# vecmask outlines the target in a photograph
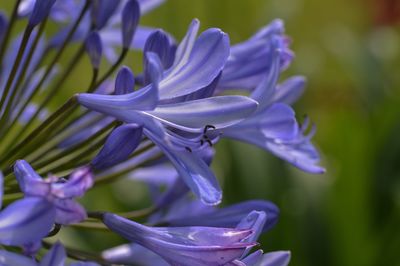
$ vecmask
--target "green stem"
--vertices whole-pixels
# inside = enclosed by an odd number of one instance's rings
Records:
[[[21,84],[25,79],[26,73],[28,69],[32,57],[34,53],[41,36],[42,35],[46,25],[47,21],[47,19],[45,19],[41,24],[39,30],[36,35],[32,45],[26,58],[23,63],[22,69],[20,74],[17,79],[10,96],[8,101],[7,101],[5,109],[3,113],[3,115],[0,121],[0,125],[4,125],[9,117],[9,115],[10,109],[14,102],[15,96],[18,94],[19,88]]]
[[[106,79],[110,77],[117,68],[122,62],[127,54],[129,50],[128,48],[123,48],[123,49],[118,59],[117,60],[111,67],[97,82],[93,87],[94,89],[99,87]]]
[[[15,3],[10,20],[7,27],[0,49],[0,62],[2,62],[4,54],[10,38],[12,29],[18,16],[18,8],[21,1],[22,0],[17,0]]]
[[[76,260],[89,261],[94,261],[101,264],[102,265],[107,265],[111,266],[112,264],[109,263],[102,258],[98,255],[93,253],[88,252],[75,249],[70,247],[64,246],[66,250],[67,256],[71,258]],[[44,248],[50,250],[53,245],[53,244],[47,241],[43,240],[42,244]]]
[[[149,160],[146,160],[142,162],[137,163],[131,166],[121,170],[119,172],[115,172],[101,176],[98,176],[95,181],[96,187],[99,187],[100,185],[104,185],[115,181],[120,178],[132,171],[145,165],[151,161],[156,160],[164,156],[160,153],[155,153],[155,150],[151,149],[150,149],[145,151],[140,155],[144,155],[145,153],[154,154]]]
[[[37,135],[38,135],[47,127],[61,115],[66,112],[73,108],[77,105],[77,100],[76,96],[73,96],[63,105],[51,115],[40,125],[34,130],[23,140],[7,153],[6,154],[3,158],[12,158],[7,161],[12,161],[20,155],[23,150],[23,148],[33,141]]]
[[[53,88],[49,90],[50,92],[46,97],[44,100],[37,109],[28,122],[24,127],[23,130],[20,131],[16,137],[16,139],[18,139],[22,137],[24,133],[29,131],[29,127],[32,125],[36,118],[39,114],[49,103],[59,90],[58,89],[65,81],[82,57],[84,53],[84,46],[82,45],[81,47],[72,59],[66,69],[62,77],[53,87]]]
[[[32,164],[33,168],[38,169],[43,167],[62,158],[71,154],[76,151],[88,146],[90,144],[100,136],[104,134],[104,133],[108,131],[116,125],[116,123],[112,122],[94,134],[84,141],[77,144],[67,149],[63,150],[59,153],[47,159],[36,164]]]
[[[14,79],[19,67],[25,51],[27,45],[33,29],[32,27],[28,26],[25,30],[23,36],[16,58],[10,73],[7,80],[3,93],[0,100],[0,107],[3,107],[5,102],[7,99],[11,89]],[[3,111],[2,119],[0,122],[0,127],[1,129],[4,125],[4,117],[5,113]]]
[[[58,50],[57,54],[55,55],[53,59],[48,66],[44,74],[38,83],[33,90],[33,92],[24,103],[12,123],[8,126],[6,130],[5,135],[6,136],[16,124],[16,123],[23,112],[27,106],[32,100],[36,95],[38,93],[39,89],[44,83],[51,72],[53,68],[59,60],[65,49],[70,41],[89,7],[91,2],[90,0],[87,0],[78,18],[69,32],[62,45]]]

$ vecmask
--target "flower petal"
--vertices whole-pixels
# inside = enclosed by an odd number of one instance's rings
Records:
[[[36,262],[32,259],[28,257],[11,252],[7,251],[2,249],[1,251],[0,249],[0,265],[4,265],[21,266],[37,266]]]
[[[273,97],[273,101],[276,102],[281,102],[286,104],[291,105],[296,102],[303,93],[305,88],[306,83],[306,79],[302,76],[295,76],[288,79],[281,84],[278,85],[275,91],[275,93]]]
[[[186,63],[184,63],[186,56],[185,52],[179,64],[172,67],[160,84],[160,100],[168,100],[191,94],[209,85],[221,72],[229,55],[229,37],[219,29],[208,29],[200,35],[196,41],[188,59]],[[179,47],[177,53],[179,57]],[[187,45],[191,45],[189,41]]]
[[[123,161],[128,158],[131,153],[138,147],[142,138],[143,127],[136,124],[127,124],[118,127],[111,132],[105,143],[103,147],[100,151],[92,161],[92,165],[97,169],[103,169],[117,164]]]
[[[24,160],[18,160],[14,166],[14,173],[17,179],[22,192],[28,196],[40,196],[45,197],[49,194],[51,189],[50,184],[45,182],[35,171],[30,165],[29,163]]]
[[[206,125],[212,125],[217,128],[223,128],[237,123],[251,114],[257,109],[258,103],[248,97],[240,96],[217,96],[219,97],[214,97],[179,103],[158,106],[154,111],[146,112],[155,118],[168,125],[191,132],[202,132]]]
[[[37,197],[28,197],[17,201],[7,206],[0,214],[0,243],[7,245],[19,245],[39,241],[47,235],[53,225],[55,218],[55,210],[51,203],[44,199]]]
[[[56,199],[58,200],[54,200],[54,205],[56,209],[56,217],[55,219],[56,223],[66,225],[76,223],[78,223],[86,219],[87,215],[85,209],[78,203],[72,200],[68,199]]]
[[[179,175],[184,180],[186,184],[193,192],[197,196],[207,205],[214,205],[219,204],[222,198],[222,192],[217,180],[207,164],[199,157],[193,153],[189,152],[176,151],[167,146],[167,144],[153,133],[146,129],[145,129],[144,133],[160,148],[169,159],[175,167]]]
[[[65,249],[61,243],[57,242],[57,243],[53,245],[51,249],[48,252],[43,258],[40,263],[40,266],[64,266],[64,265],[66,258],[66,253]]]
[[[260,119],[261,129],[262,133],[268,138],[275,139],[281,141],[288,141],[294,139],[298,134],[298,126],[293,109],[285,104],[277,103],[267,108]]]
[[[79,197],[83,196],[88,189],[92,187],[94,178],[92,171],[89,167],[83,167],[76,170],[71,173],[68,179],[65,183],[52,183],[52,194],[59,198],[68,198]]]
[[[287,266],[289,263],[291,255],[289,251],[278,251],[274,252],[271,252],[264,254],[262,260],[259,265],[262,266]]]

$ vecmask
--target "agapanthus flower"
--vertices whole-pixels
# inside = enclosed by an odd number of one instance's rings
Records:
[[[223,199],[223,190],[211,167],[220,138],[231,138],[258,146],[309,173],[321,173],[325,170],[319,165],[319,154],[310,141],[315,131],[308,118],[300,124],[291,105],[302,95],[306,79],[297,75],[280,83],[279,77],[295,57],[281,20],[275,20],[246,41],[231,45],[228,34],[217,28],[210,28],[199,33],[200,23],[196,18],[191,22],[183,39],[179,41],[168,31],[140,25],[141,17],[160,5],[165,0],[17,0],[9,16],[0,11],[0,245],[0,265],[100,265],[114,263],[149,265],[213,265],[286,266],[291,254],[286,251],[264,253],[257,245],[259,235],[271,229],[278,222],[279,208],[267,200],[251,200],[217,207]],[[79,203],[88,191],[123,178],[123,182],[143,182],[148,189],[151,201],[147,208],[120,213],[115,209],[94,210],[90,202]],[[109,230],[130,242],[100,253],[62,244],[67,233],[66,227],[90,230]],[[136,73],[126,66],[121,66],[133,48],[141,52],[142,71]],[[89,75],[85,83],[77,83],[74,70],[83,59],[91,67],[80,78],[85,79]],[[73,84],[76,93],[59,106],[59,102],[68,91],[65,85]],[[22,31],[17,32],[16,22],[23,24]],[[102,200],[107,201],[110,195],[105,193]],[[237,94],[230,89],[243,90]]]

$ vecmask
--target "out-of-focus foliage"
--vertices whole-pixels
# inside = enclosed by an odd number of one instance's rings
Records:
[[[338,0],[332,1],[306,0],[169,0],[165,4],[142,20],[142,24],[152,26],[162,25],[178,39],[182,37],[192,18],[199,17],[203,29],[210,27],[219,27],[229,34],[232,43],[243,41],[259,28],[275,18],[284,18],[287,32],[293,39],[292,47],[296,54],[296,59],[286,74],[299,73],[308,77],[308,84],[306,92],[297,105],[298,117],[307,114],[319,126],[314,142],[319,145],[328,173],[318,177],[305,174],[254,147],[224,141],[217,146],[219,150],[214,166],[218,176],[224,180],[224,204],[248,199],[261,198],[272,200],[281,208],[281,217],[277,226],[262,239],[264,250],[292,250],[292,265],[299,266],[324,265],[356,266],[400,265],[400,140],[400,2],[395,0]],[[124,211],[128,204],[146,196],[144,186],[134,182],[130,185],[118,183],[91,191],[84,203],[89,209],[104,210],[110,209]],[[75,238],[65,239],[76,245],[95,247],[99,249],[118,243],[119,238],[106,233],[87,233],[76,231]],[[87,85],[80,82],[88,64],[88,59],[74,70],[76,79],[64,85],[64,99]],[[125,63],[136,70],[142,59],[135,54],[129,56]],[[105,194],[114,194],[114,202],[104,199]],[[142,201],[140,208],[146,206],[146,201]]]

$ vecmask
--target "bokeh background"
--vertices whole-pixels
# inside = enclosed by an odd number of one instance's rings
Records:
[[[276,227],[261,238],[264,251],[283,250],[292,250],[292,265],[297,266],[359,266],[400,265],[400,0],[339,0],[331,1],[309,0],[168,0],[165,4],[142,19],[141,24],[162,28],[180,39],[184,34],[192,18],[200,18],[203,30],[209,27],[219,27],[230,35],[232,43],[243,41],[274,18],[285,19],[287,33],[294,40],[292,46],[297,58],[284,75],[302,74],[308,78],[307,90],[295,107],[299,119],[306,114],[317,124],[318,130],[314,140],[321,152],[327,173],[319,176],[306,174],[257,148],[247,145],[224,140],[217,145],[217,156],[213,166],[224,187],[224,205],[250,199],[267,199],[276,203],[281,209],[280,220]],[[148,206],[144,184],[132,182],[126,180],[91,190],[83,202],[91,209],[121,211]],[[107,233],[68,229],[63,231],[63,240],[76,247],[101,250],[113,244],[122,243],[122,239]],[[74,71],[73,76],[60,90],[60,103],[74,92],[82,90],[90,79],[87,57]],[[138,54],[132,54],[124,63],[137,70],[142,60]],[[10,8],[13,1],[4,1],[5,8]]]

